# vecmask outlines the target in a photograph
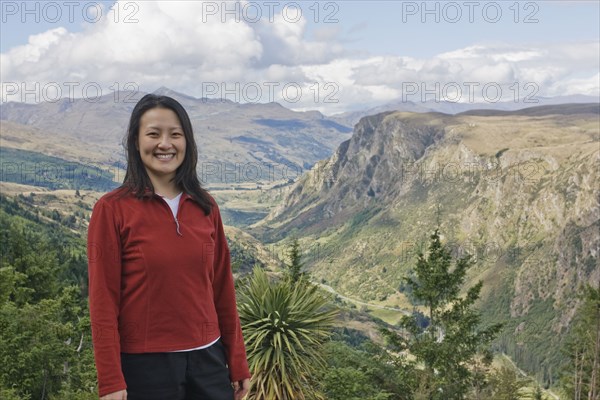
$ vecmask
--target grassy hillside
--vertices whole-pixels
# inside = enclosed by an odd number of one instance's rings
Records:
[[[451,116],[437,114],[388,113],[365,118],[356,126],[353,138],[341,145],[331,158],[322,162],[291,187],[287,196],[263,221],[250,227],[251,232],[276,246],[284,243],[288,235],[298,236],[305,249],[308,266],[316,278],[346,296],[371,304],[402,308],[410,304],[410,295],[401,282],[431,232],[439,224],[446,245],[458,256],[468,253],[475,255],[477,265],[470,274],[468,286],[481,279],[484,283],[480,306],[487,322],[500,321],[507,323],[495,347],[509,354],[523,368],[549,383],[555,379],[562,355],[557,352],[578,304],[576,293],[583,283],[600,281],[599,255],[600,231],[598,196],[598,106],[573,106],[557,115],[554,107],[513,113],[479,113]],[[391,321],[398,319],[388,310],[377,312]]]

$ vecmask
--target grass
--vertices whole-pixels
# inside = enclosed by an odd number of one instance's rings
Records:
[[[254,186],[243,187],[244,190],[231,188],[227,189],[222,188],[216,189],[207,188],[211,194],[215,197],[220,207],[223,211],[223,218],[225,224],[241,227],[245,227],[262,219],[276,206],[282,201],[284,190],[268,190],[258,189]]]
[[[511,116],[509,120],[503,116],[491,117],[463,116],[459,118],[455,126],[447,126],[447,132],[454,128],[455,135],[459,136],[463,144],[476,153],[494,156],[500,149],[509,148],[505,156],[516,150],[531,148],[536,148],[545,155],[550,155],[560,163],[568,159],[574,149],[580,150],[595,145],[597,150],[597,144],[589,141],[599,134],[598,123],[588,116],[576,115],[558,117],[551,115],[539,117],[521,116]]]
[[[398,325],[404,315],[404,314],[398,311],[390,310],[386,309],[382,309],[366,306],[370,314],[375,317],[378,318],[391,325]]]

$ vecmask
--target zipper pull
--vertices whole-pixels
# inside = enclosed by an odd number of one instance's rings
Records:
[[[176,225],[176,229],[177,233],[179,236],[183,236],[180,231],[179,223],[176,217],[175,219]]]

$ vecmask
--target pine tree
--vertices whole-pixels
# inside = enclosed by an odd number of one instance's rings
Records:
[[[533,400],[546,400],[546,399],[540,386],[536,386],[535,392],[533,394]]]
[[[568,362],[563,369],[561,379],[563,389],[575,400],[600,400],[600,288],[587,287],[581,292],[582,303],[579,308],[572,324],[571,330],[562,351],[568,356]]]
[[[79,275],[72,276],[70,266],[82,265],[78,255],[85,254],[85,247],[66,230],[54,224],[34,223],[34,213],[17,202],[0,197],[0,225],[4,228],[0,234],[0,344],[0,398],[8,400],[38,398],[54,400],[71,399],[83,400],[97,398],[96,383],[96,374],[91,343],[91,332],[86,302],[81,287],[77,286]]]
[[[403,318],[401,325],[408,331],[408,338],[405,342],[406,348],[425,368],[420,380],[421,384],[419,391],[429,399],[442,399],[446,400],[463,398],[470,388],[476,376],[468,367],[478,354],[482,353],[501,329],[501,323],[485,328],[480,327],[481,314],[474,309],[474,304],[479,297],[482,286],[482,281],[468,289],[464,297],[460,296],[465,280],[467,271],[474,263],[469,255],[457,260],[453,268],[451,253],[441,242],[438,228],[430,237],[430,242],[427,258],[419,251],[416,267],[405,280],[416,301],[426,307],[429,324],[424,330],[420,327],[414,315]]]
[[[522,389],[527,386],[527,380],[517,375],[517,374],[513,368],[505,367],[501,367],[497,372],[492,375],[491,382],[493,394],[491,398],[493,400],[520,400],[522,397]]]
[[[302,271],[303,265],[301,261],[301,252],[299,243],[296,237],[292,242],[288,249],[288,256],[290,260],[290,264],[287,265],[287,275],[289,280],[293,283],[297,283],[304,274]]]

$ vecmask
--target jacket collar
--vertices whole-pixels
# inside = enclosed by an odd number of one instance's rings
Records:
[[[146,187],[144,191],[144,194],[150,196],[156,197],[160,197],[158,194],[154,193],[150,187]],[[189,194],[187,192],[183,191],[181,198],[181,201],[184,201],[188,199],[192,199],[193,201],[193,197]]]

